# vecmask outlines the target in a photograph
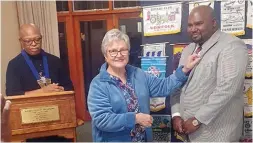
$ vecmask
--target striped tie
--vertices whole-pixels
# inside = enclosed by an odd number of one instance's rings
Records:
[[[201,45],[200,48],[199,46],[195,52],[196,54],[200,54],[199,53],[202,49]]]

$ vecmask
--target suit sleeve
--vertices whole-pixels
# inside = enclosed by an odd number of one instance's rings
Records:
[[[237,96],[242,96],[241,94],[242,92],[244,80],[244,76],[246,71],[246,67],[248,62],[248,55],[245,44],[240,41],[236,41],[231,43],[220,53],[218,60],[217,71],[217,85],[213,92],[209,97],[208,102],[200,107],[200,109],[196,112],[195,117],[202,123],[207,125],[208,124],[219,115],[220,112],[222,112],[223,107],[227,105],[231,99]]]
[[[7,96],[18,95],[24,95],[25,93],[25,92],[22,87],[19,71],[19,70],[15,69],[17,68],[17,65],[15,65],[14,61],[10,61],[7,67],[6,76],[6,94]]]
[[[133,129],[135,125],[135,112],[129,112],[118,114],[114,113],[112,109],[112,107],[109,100],[109,93],[107,88],[105,84],[97,81],[93,79],[93,80],[90,87],[88,97],[88,104],[89,112],[93,120],[94,125],[100,130],[108,132],[115,132],[122,131],[128,129]]]
[[[181,90],[181,88],[177,90],[170,96],[171,113],[172,115],[174,114],[175,116],[175,112],[177,115],[180,115],[180,96],[182,88]],[[185,63],[186,58],[185,51],[186,50],[183,50],[182,53],[179,63],[179,65],[177,66],[184,65]],[[185,48],[187,48],[186,46]]]

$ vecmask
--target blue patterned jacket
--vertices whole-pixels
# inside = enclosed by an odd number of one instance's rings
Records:
[[[91,82],[89,91],[88,96],[88,106],[90,114],[92,118],[92,134],[94,142],[131,142],[130,130],[134,128],[135,122],[135,112],[127,112],[127,105],[124,96],[122,92],[116,85],[115,81],[111,79],[109,74],[106,70],[108,65],[106,63],[101,66],[100,72]],[[128,65],[126,67],[127,77],[130,81],[135,91],[136,96],[137,96],[141,113],[150,114],[150,97],[163,97],[171,95],[173,92],[182,87],[182,86],[186,81],[188,77],[182,72],[182,65],[177,69],[175,73],[166,78],[158,78],[148,74],[143,71],[139,68]],[[146,133],[147,141],[152,141],[152,128],[146,128]]]

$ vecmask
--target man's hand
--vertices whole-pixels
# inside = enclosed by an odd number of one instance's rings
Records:
[[[8,99],[7,102],[1,94],[0,93],[1,99],[1,141],[6,142],[10,142],[11,140],[10,141],[11,137],[11,130],[9,124],[9,119],[10,109],[11,103]]]
[[[173,127],[176,132],[177,130],[177,132],[182,134],[183,132],[184,134],[183,126],[184,120],[179,116],[174,116],[172,119]]]
[[[196,54],[195,53],[191,55],[187,58],[187,61],[182,70],[183,70],[184,73],[188,73],[190,70],[194,68],[197,63],[198,65],[199,60],[200,62],[200,57]]]
[[[197,118],[193,117],[191,118],[190,118],[184,122],[183,126],[185,134],[190,134],[196,131],[200,126],[201,125],[195,126],[192,124],[192,121],[196,119]]]
[[[135,117],[136,117],[136,123],[139,124],[144,127],[151,127],[153,122],[153,117],[150,115],[149,114],[137,113]]]
[[[42,88],[42,90],[44,93],[53,92],[59,92],[64,91],[64,88],[62,86],[58,86],[58,82],[57,84],[53,83],[54,84],[50,84]]]

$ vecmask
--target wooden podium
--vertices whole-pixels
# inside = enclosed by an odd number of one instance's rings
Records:
[[[73,139],[74,143],[76,140],[76,125],[77,127],[76,121],[75,102],[74,91],[65,91],[63,92],[58,92],[52,93],[31,95],[11,96],[5,97],[6,99],[11,101],[12,103],[10,110],[10,125],[12,133],[11,142],[22,142],[29,138],[33,138],[49,136],[58,135],[69,139]]]

